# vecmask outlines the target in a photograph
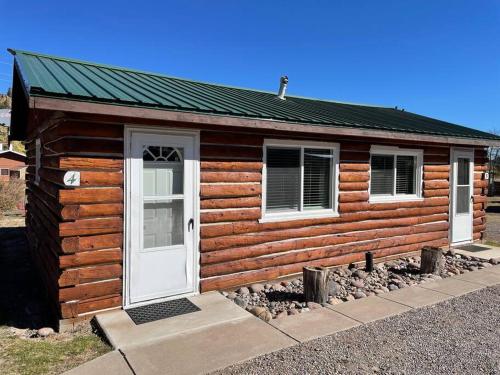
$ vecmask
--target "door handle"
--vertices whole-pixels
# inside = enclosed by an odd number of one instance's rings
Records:
[[[188,232],[190,231],[190,227],[192,229],[194,229],[194,220],[192,217],[188,222]]]

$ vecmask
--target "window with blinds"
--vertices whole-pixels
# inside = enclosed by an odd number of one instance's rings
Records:
[[[295,146],[286,144],[282,146],[266,145],[265,214],[270,214],[274,217],[294,213],[305,216],[307,212],[313,214],[322,210],[334,210],[334,179],[336,168],[336,155],[333,148],[310,147],[299,145]]]
[[[371,194],[393,194],[394,186],[394,155],[372,155],[371,160]]]
[[[298,211],[300,203],[301,156],[301,149],[267,147],[267,180],[266,203],[266,209],[271,212],[282,211]]]
[[[421,150],[406,150],[396,149],[395,151],[385,150],[378,150],[378,152],[374,152],[372,147],[371,164],[371,172],[370,187],[371,199],[379,199],[395,197],[405,198],[418,198],[420,194],[419,184],[421,180],[420,173],[422,161],[422,154]]]
[[[317,149],[306,149],[304,151],[304,199],[303,203],[304,209],[324,209],[331,208],[331,183],[332,155],[331,150]]]

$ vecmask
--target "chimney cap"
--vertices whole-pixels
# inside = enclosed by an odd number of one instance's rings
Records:
[[[285,95],[287,87],[288,81],[289,81],[288,76],[285,75],[280,77],[280,84],[279,91],[277,97],[282,100],[285,100]]]

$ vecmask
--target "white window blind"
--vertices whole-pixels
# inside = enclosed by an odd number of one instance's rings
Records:
[[[267,147],[267,180],[266,203],[266,207],[268,211],[298,211],[300,203],[301,160],[301,149],[295,148]]]
[[[303,203],[304,209],[324,209],[331,208],[331,183],[332,155],[331,150],[319,149],[306,149],[304,151],[304,198]]]
[[[371,194],[393,194],[394,186],[394,155],[372,155],[371,160]]]
[[[416,164],[414,156],[399,155],[395,158],[397,158],[397,163],[396,172],[397,176],[396,181],[396,194],[416,194]]]

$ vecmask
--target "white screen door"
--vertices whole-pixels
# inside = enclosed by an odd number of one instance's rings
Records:
[[[129,162],[130,174],[128,179],[129,197],[129,231],[128,299],[130,304],[167,298],[194,292],[196,288],[195,283],[195,216],[195,170],[197,163],[195,156],[196,137],[189,135],[152,134],[131,132],[130,141],[130,158]]]
[[[472,241],[473,209],[472,194],[473,196],[473,177],[474,163],[473,165],[474,155],[473,150],[468,150],[454,149],[452,153],[452,184],[451,188],[452,196],[451,214],[452,216],[452,226],[451,230],[452,238],[452,243],[468,242]]]

